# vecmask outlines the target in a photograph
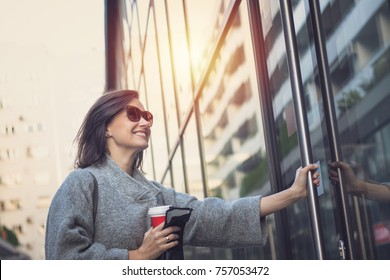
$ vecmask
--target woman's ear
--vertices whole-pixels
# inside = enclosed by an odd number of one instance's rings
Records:
[[[111,132],[107,129],[105,135],[107,138],[111,137],[112,136]]]

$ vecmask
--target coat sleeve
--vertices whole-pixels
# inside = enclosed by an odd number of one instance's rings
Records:
[[[184,240],[185,245],[221,247],[228,248],[255,246],[262,245],[266,243],[267,234],[265,217],[260,218],[260,208],[261,196],[243,198],[233,201],[225,201],[219,198],[211,197],[201,200],[187,194],[176,192],[173,189],[161,187],[165,203],[180,207],[189,207],[193,209],[190,219],[185,227]]]
[[[107,248],[103,245],[98,243],[92,243],[92,239],[94,232],[93,209],[93,204],[92,191],[94,187],[94,181],[92,175],[87,171],[79,169],[70,173],[55,195],[50,206],[46,226],[45,251],[46,259],[128,259],[128,251],[125,249]]]

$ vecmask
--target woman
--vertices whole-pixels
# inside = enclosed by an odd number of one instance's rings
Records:
[[[308,170],[314,170],[319,166],[311,164],[297,171],[295,182],[289,189],[266,197],[255,197],[243,198],[229,203],[217,198],[206,198],[203,202],[189,195],[176,192],[144,177],[142,170],[143,151],[147,148],[153,122],[153,115],[145,110],[138,98],[137,92],[129,90],[120,90],[107,93],[98,99],[87,114],[76,138],[78,142],[78,151],[76,161],[77,169],[70,173],[54,197],[48,215],[45,247],[47,259],[155,259],[169,249],[178,245],[178,227],[169,227],[163,230],[163,224],[154,228],[150,227],[150,219],[147,214],[149,208],[160,205],[171,205],[179,207],[189,207],[193,210],[184,232],[184,244],[198,246],[231,247],[258,245],[265,239],[265,216],[286,207],[306,196],[306,179]],[[97,203],[94,203],[93,194],[96,185],[98,192]],[[318,173],[314,173],[313,180],[314,184],[319,184]]]

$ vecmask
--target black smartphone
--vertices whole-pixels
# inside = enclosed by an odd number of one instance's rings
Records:
[[[185,208],[171,207],[167,210],[166,215],[165,225],[164,228],[171,226],[177,226],[182,227],[189,220],[192,210],[191,208]]]
[[[166,213],[166,218],[164,226],[164,229],[171,226],[176,226],[180,227],[180,231],[176,232],[176,234],[179,234],[178,245],[170,249],[162,254],[158,259],[165,260],[184,260],[183,245],[183,235],[185,226],[189,219],[191,214],[192,210],[191,208],[170,207]]]

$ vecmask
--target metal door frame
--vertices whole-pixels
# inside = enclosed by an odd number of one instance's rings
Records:
[[[269,95],[270,91],[263,32],[259,5],[258,1],[247,0],[250,26],[253,46],[261,110],[265,132],[265,138],[267,153],[267,158],[273,169],[269,174],[272,191],[276,192],[280,191],[282,172],[278,163],[279,159],[278,152],[278,148],[275,142],[276,134],[274,123],[274,117],[271,98]],[[311,150],[309,130],[306,114],[297,45],[295,37],[295,31],[293,19],[292,8],[290,0],[280,0],[280,6],[283,28],[283,32],[285,36],[286,47],[295,112],[297,127],[297,132],[302,163],[303,166],[313,162]],[[317,259],[324,259],[323,241],[320,229],[317,191],[312,182],[312,172],[308,173],[308,199],[309,213],[315,257]],[[284,229],[276,231],[278,246],[285,249],[277,251],[283,259],[292,259],[292,255],[289,237],[289,231],[287,225],[287,214],[285,210],[275,213],[275,222],[277,227]]]
[[[324,34],[321,19],[321,14],[320,5],[318,0],[308,1],[309,5],[311,22],[313,29],[313,36],[317,61],[317,67],[321,90],[322,97],[324,105],[324,111],[330,148],[331,157],[331,161],[338,161],[342,160],[341,142],[339,141],[337,119],[334,106],[333,93],[331,85],[329,66]],[[346,190],[340,170],[338,168],[338,175],[340,179],[338,187],[335,188],[337,206],[342,212],[340,216],[341,224],[340,233],[341,237],[341,241],[346,240],[346,252],[345,259],[356,259],[356,245],[353,239],[352,217],[348,200],[348,196]]]
[[[304,93],[303,89],[298,50],[293,16],[292,5],[290,0],[280,0],[280,7],[283,31],[285,37],[286,51],[290,77],[296,122],[299,147],[302,165],[305,166],[313,162],[313,158],[312,154],[309,128],[306,110]],[[309,212],[310,223],[313,241],[314,242],[315,258],[320,260],[324,259],[323,240],[320,228],[320,215],[319,210],[317,190],[312,181],[312,172],[308,172],[308,195],[307,199]]]
[[[252,39],[252,43],[254,56],[259,98],[260,102],[260,109],[262,116],[264,131],[265,144],[267,153],[267,159],[272,169],[269,173],[269,178],[272,192],[276,193],[282,190],[281,187],[283,185],[282,178],[282,171],[279,164],[279,152],[277,144],[275,141],[277,135],[274,124],[274,116],[272,102],[272,96],[270,96],[270,89],[268,69],[266,61],[267,61],[266,50],[265,50],[263,29],[260,11],[259,1],[247,0],[250,27]],[[277,250],[278,258],[283,259],[293,259],[290,241],[290,235],[289,228],[285,226],[287,223],[287,211],[284,209],[274,214],[276,228],[283,228],[283,230],[277,230],[276,232],[278,248],[283,248],[283,250]]]

